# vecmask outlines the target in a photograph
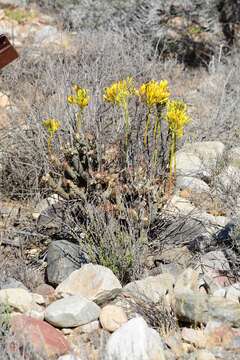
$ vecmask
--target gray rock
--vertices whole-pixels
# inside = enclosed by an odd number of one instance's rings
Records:
[[[162,297],[167,293],[172,293],[175,279],[171,274],[165,273],[166,274],[162,274],[155,276],[150,276],[144,279],[132,282],[128,284],[123,288],[134,293],[143,295],[152,301],[156,303],[159,302]]]
[[[218,141],[207,141],[205,142],[198,142],[190,144],[185,145],[182,149],[178,151],[176,155],[177,167],[177,175],[183,176],[187,176],[203,178],[209,178],[216,166],[218,161],[222,156],[225,149],[225,145]]]
[[[16,288],[20,288],[24,289],[28,291],[28,290],[23,283],[11,277],[8,278],[4,281],[0,281],[0,289]]]
[[[239,328],[240,326],[240,304],[233,301],[224,299],[219,297],[210,297],[209,300],[208,310],[210,319],[225,322],[229,324],[234,327]]]
[[[65,298],[54,302],[47,307],[45,311],[45,320],[51,324],[57,327],[62,328],[68,328],[75,327],[86,324],[98,319],[100,312],[100,307],[93,302],[83,297],[79,296],[69,296]]]
[[[175,294],[176,304],[176,311],[177,315],[180,319],[188,321],[192,323],[200,323],[205,324],[211,320],[226,322],[234,327],[240,327],[240,305],[233,301],[231,301],[218,297],[208,297],[207,295],[192,291],[183,289],[182,291],[180,290]]]
[[[215,284],[221,285],[221,278],[222,274],[225,274],[230,273],[231,269],[228,261],[224,254],[221,250],[216,250],[218,251],[212,251],[207,253],[203,255],[201,255],[199,262],[195,263],[195,267],[202,275],[206,276],[205,275],[212,279]]]
[[[47,263],[47,274],[48,282],[53,285],[58,285],[64,280],[74,271],[80,268],[82,265],[87,263],[87,258],[81,250],[80,246],[76,244],[70,242],[66,240],[61,240],[57,241],[53,241],[48,248]]]
[[[203,180],[199,179],[189,176],[178,176],[176,180],[176,188],[178,188],[182,190],[187,189],[185,188],[198,192],[210,192],[210,188]]]
[[[182,289],[175,293],[176,303],[176,311],[178,318],[182,320],[186,320],[192,323],[201,323],[205,324],[208,320],[208,297],[200,292],[194,292],[190,290]]]
[[[131,359],[138,360],[165,360],[165,356],[161,339],[158,333],[154,330],[148,327],[146,323],[143,319],[139,317],[130,320],[113,333],[107,342],[104,360],[127,360]]]
[[[39,229],[47,229],[49,233],[50,231],[54,233],[55,232],[59,230],[62,226],[63,225],[62,221],[64,214],[65,210],[63,204],[60,202],[57,203],[48,207],[47,209],[43,210],[37,219],[37,225]]]

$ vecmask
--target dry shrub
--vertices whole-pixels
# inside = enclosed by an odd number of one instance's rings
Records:
[[[15,280],[20,281],[27,289],[33,290],[44,281],[44,273],[40,268],[39,264],[34,263],[34,261],[29,261],[24,254],[25,250],[25,247],[17,247],[1,245],[0,247],[1,251],[0,262],[0,289],[2,284],[3,284],[11,278]]]

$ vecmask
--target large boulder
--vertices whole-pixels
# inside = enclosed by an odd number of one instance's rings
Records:
[[[187,290],[185,288],[177,290],[175,294],[176,306],[176,311],[177,315],[181,320],[185,320],[191,323],[207,323],[208,319],[208,297],[205,295],[195,291]]]
[[[78,295],[76,296],[69,296],[63,299],[54,302],[47,307],[45,311],[45,320],[50,323],[56,327],[63,328],[75,327],[86,324],[98,319],[100,312],[99,306],[85,298]]]
[[[99,294],[105,291],[114,289],[122,287],[119,281],[112,271],[104,266],[91,264],[87,264],[80,267],[82,268],[71,273],[69,277],[62,282],[56,289],[56,295],[66,295],[64,294],[73,295],[79,295],[85,297],[90,300],[94,300]]]
[[[64,354],[70,351],[70,345],[61,332],[59,331],[49,324],[41,320],[38,320],[28,316],[22,315],[15,315],[11,320],[11,328],[19,344],[23,349],[25,345],[29,345],[32,347],[34,352],[40,355],[47,356],[48,359],[56,359],[56,357]]]
[[[130,320],[113,333],[107,342],[104,360],[127,360],[131,359],[138,360],[165,360],[165,358],[162,341],[158,333],[154,330],[148,327],[146,323],[143,319],[139,317]]]
[[[48,282],[53,285],[58,285],[70,275],[74,271],[80,268],[82,265],[87,263],[87,259],[85,255],[81,250],[80,245],[72,243],[66,240],[59,240],[51,242],[48,248],[47,261],[47,274]]]

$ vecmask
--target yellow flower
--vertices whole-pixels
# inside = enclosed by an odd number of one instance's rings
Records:
[[[120,106],[125,104],[127,100],[127,98],[135,94],[135,89],[133,83],[133,78],[131,77],[127,77],[126,79],[118,81],[119,82],[114,83],[109,87],[105,88],[104,94],[103,97],[104,101]]]
[[[142,101],[143,102],[150,108],[154,106],[155,105],[161,105],[159,104],[165,105],[167,102],[170,95],[168,82],[167,80],[163,80],[159,82],[154,81],[156,80],[152,80],[147,83],[142,84],[138,91],[138,93]]]
[[[190,119],[188,115],[187,114],[187,105],[181,100],[171,100],[173,101],[168,101],[167,106],[166,118],[165,118],[169,125],[170,130],[175,133],[177,137],[182,137],[183,135],[183,130],[186,124],[189,123]]]
[[[90,97],[88,94],[88,90],[84,88],[82,88],[78,85],[74,85],[73,88],[75,95],[72,95],[68,96],[67,100],[69,104],[78,106],[82,109],[89,105]]]
[[[51,118],[44,120],[42,123],[43,126],[47,129],[48,133],[52,136],[57,132],[60,127],[60,122],[58,120]]]

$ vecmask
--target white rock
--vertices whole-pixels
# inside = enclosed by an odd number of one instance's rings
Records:
[[[112,271],[104,266],[91,264],[87,264],[80,267],[82,268],[71,273],[69,277],[59,284],[55,291],[56,295],[64,296],[64,294],[75,295],[80,295],[90,300],[94,300],[99,294],[105,291],[114,289],[122,287],[119,281]]]
[[[99,329],[100,328],[100,324],[98,320],[94,320],[96,321],[93,321],[87,324],[83,325],[81,325],[80,330],[81,328],[81,332],[86,333],[90,333]]]
[[[25,313],[33,308],[38,309],[38,307],[34,299],[34,298],[33,294],[32,294],[26,290],[21,288],[11,288],[7,289],[4,289],[0,290],[0,303],[4,304],[9,305],[15,309],[23,313]]]
[[[197,142],[190,144],[186,144],[182,149],[177,152],[176,157],[177,171],[177,175],[199,177],[211,177],[212,172],[216,166],[218,161],[223,155],[225,149],[225,145],[218,141],[208,141],[204,142]]]
[[[161,298],[163,296],[168,292],[168,293],[172,293],[175,280],[174,276],[169,273],[166,273],[154,276],[150,276],[141,280],[135,281],[128,284],[123,288],[127,290],[141,295],[141,294],[149,299],[154,302],[157,303]]]
[[[32,297],[35,302],[40,305],[44,305],[46,302],[43,296],[39,294],[35,293],[32,293]]]
[[[221,190],[225,192],[228,189],[233,189],[233,190],[239,187],[240,183],[240,168],[238,168],[232,165],[230,165],[220,173],[217,178],[217,184],[218,186],[219,184],[220,192]]]
[[[61,332],[65,335],[67,335],[65,336],[69,335],[73,333],[73,329],[69,328],[61,328]]]
[[[224,298],[237,302],[238,303],[239,303],[240,295],[240,282],[236,283],[227,287],[221,288],[216,290],[213,294],[213,296],[225,297]]]
[[[204,141],[202,142],[197,142],[190,144],[185,145],[181,150],[195,154],[203,161],[204,165],[208,166],[212,166],[216,165],[217,161],[223,156],[225,150],[225,146],[222,142],[218,141]]]
[[[39,320],[44,320],[44,310],[42,308],[36,309],[32,308],[32,309],[26,312],[26,315]]]
[[[137,360],[165,360],[162,342],[160,337],[158,333],[154,330],[148,327],[146,323],[143,319],[139,317],[130,320],[113,333],[109,339],[107,343],[104,360],[128,360],[132,359]]]
[[[55,301],[46,308],[45,313],[45,320],[51,324],[57,327],[61,328],[76,327],[93,321],[99,318],[100,310],[99,306],[85,298],[78,295],[74,296],[70,296],[60,300]]]
[[[125,312],[121,307],[114,305],[107,305],[101,310],[100,315],[100,322],[103,328],[104,329],[110,332],[114,332],[115,331],[128,321],[128,318]]]
[[[77,356],[73,354],[67,354],[62,356],[61,356],[57,359],[60,360],[84,360],[82,359],[81,359]]]
[[[210,188],[203,180],[199,179],[189,176],[177,176],[176,183],[176,188],[178,188],[182,190],[186,189],[186,188],[196,192],[210,192]]]
[[[204,167],[202,162],[198,156],[196,154],[192,153],[184,152],[182,149],[176,153],[176,167],[177,175],[181,176],[185,176],[202,177],[204,173]]]
[[[175,215],[188,215],[190,214],[195,215],[200,212],[199,211],[190,201],[177,195],[173,195],[166,205],[164,210],[169,213]]]

